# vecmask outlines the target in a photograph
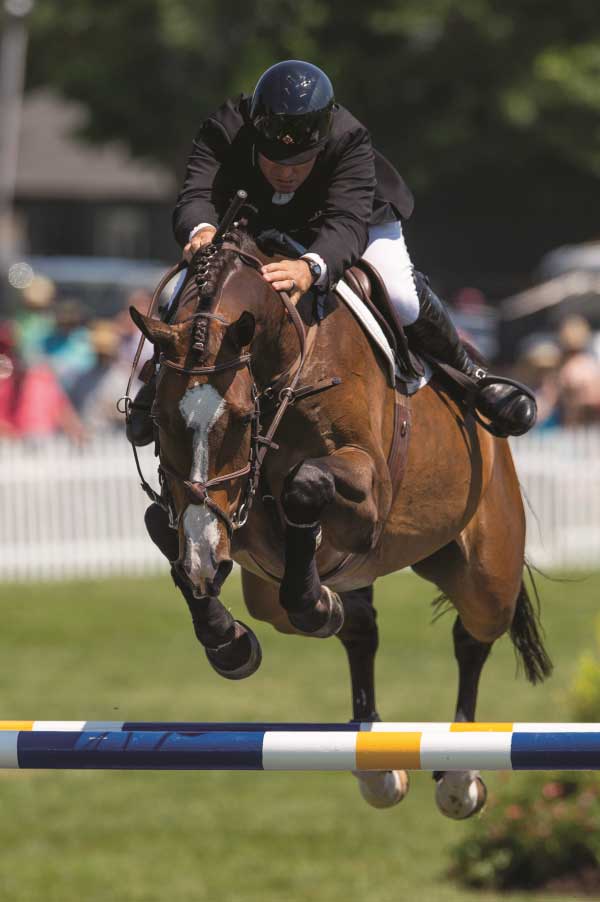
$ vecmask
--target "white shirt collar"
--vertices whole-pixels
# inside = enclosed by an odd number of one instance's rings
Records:
[[[294,196],[295,192],[287,193],[283,193],[275,191],[272,198],[272,203],[276,205],[284,205],[290,202]]]

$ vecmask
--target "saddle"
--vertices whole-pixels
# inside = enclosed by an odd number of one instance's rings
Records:
[[[420,360],[409,347],[403,327],[398,318],[397,312],[390,299],[387,289],[379,272],[366,260],[362,258],[344,273],[344,279],[351,289],[368,308],[382,329],[394,353],[398,366],[398,375],[405,380],[419,379],[425,374]]]

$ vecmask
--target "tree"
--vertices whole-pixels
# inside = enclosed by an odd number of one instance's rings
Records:
[[[93,0],[45,0],[37,5],[32,21],[30,85],[52,83],[67,96],[83,101],[91,109],[87,137],[97,140],[119,137],[135,152],[181,170],[198,122],[228,95],[251,90],[259,74],[275,59],[308,58],[330,72],[338,97],[369,125],[379,146],[394,160],[417,193],[427,233],[439,223],[446,234],[453,221],[472,219],[492,214],[500,222],[521,221],[527,235],[544,220],[546,231],[538,231],[539,250],[561,237],[569,221],[576,236],[586,237],[592,227],[592,215],[581,215],[581,197],[598,191],[600,172],[600,18],[591,0],[572,0],[567,9],[562,0],[455,0],[374,0],[368,5],[358,0],[231,0],[227,4],[213,0],[130,0],[101,4]],[[468,253],[487,253],[474,232]],[[507,236],[517,253],[522,236]]]
[[[460,171],[465,165],[494,164],[500,150],[518,158],[549,152],[589,173],[600,177],[600,20],[593,2],[577,0],[566,9],[558,0],[507,0],[500,6],[492,0],[404,0],[377,0],[367,8],[356,0],[311,0],[301,3],[279,0],[219,3],[215,0],[126,0],[118,4],[100,4],[92,0],[47,0],[37,6],[33,19],[31,81],[54,83],[67,95],[86,102],[92,112],[87,135],[97,139],[123,137],[134,151],[172,165],[174,149],[189,145],[191,126],[228,95],[251,89],[261,71],[274,60],[287,57],[310,58],[330,71],[342,100],[365,118],[386,144],[401,153],[411,178],[426,186],[439,173]]]

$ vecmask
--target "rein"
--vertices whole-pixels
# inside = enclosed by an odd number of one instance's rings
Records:
[[[141,355],[146,339],[142,332],[134,357],[125,393],[117,402],[117,409],[124,415],[127,424],[129,421],[134,404],[131,397],[131,390]],[[160,296],[168,283],[188,265],[184,258],[168,270],[159,282],[154,292],[146,313],[150,317],[155,313]],[[165,508],[162,496],[155,492],[145,478],[142,470],[136,445],[130,441],[137,472],[141,482],[141,487],[151,501]],[[145,367],[146,363],[142,369],[142,375]],[[151,362],[150,358],[147,363]]]
[[[142,473],[135,445],[132,446],[137,469],[141,479],[141,486],[150,499],[168,512],[172,527],[177,527],[178,519],[167,486],[169,478],[178,480],[184,487],[190,503],[202,504],[210,508],[224,523],[230,536],[245,525],[257,490],[262,464],[268,451],[280,447],[272,440],[289,406],[296,400],[323,391],[340,383],[341,379],[334,377],[312,386],[297,388],[305,364],[316,338],[316,330],[307,331],[301,318],[286,292],[274,292],[282,303],[295,329],[299,346],[299,354],[295,361],[266,388],[260,393],[252,369],[252,355],[246,352],[231,360],[210,366],[188,367],[169,360],[161,353],[158,363],[180,375],[209,375],[219,372],[247,367],[251,380],[251,393],[254,409],[251,418],[251,439],[248,463],[242,468],[204,482],[186,479],[160,462],[158,470],[162,494],[157,494],[147,482]],[[239,506],[231,516],[210,497],[209,491],[218,486],[246,476],[247,480]],[[259,272],[263,264],[261,260],[228,242],[221,242],[220,249],[234,252],[242,262]],[[157,300],[168,281],[184,267],[184,260],[166,274],[157,287],[149,309],[148,316],[154,311]],[[263,435],[261,421],[261,399],[266,399],[270,405],[275,404],[275,412],[270,426]],[[129,415],[131,404],[129,393],[144,341],[142,334],[123,402],[125,414]],[[189,319],[215,318],[214,314],[200,311],[193,314]],[[277,387],[296,368],[288,384]]]

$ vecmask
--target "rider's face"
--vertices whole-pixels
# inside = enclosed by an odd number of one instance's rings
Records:
[[[297,190],[300,186],[308,177],[314,166],[316,161],[316,157],[304,163],[287,165],[285,163],[272,161],[259,152],[258,156],[259,166],[263,174],[267,180],[276,191],[283,193],[291,193]]]

